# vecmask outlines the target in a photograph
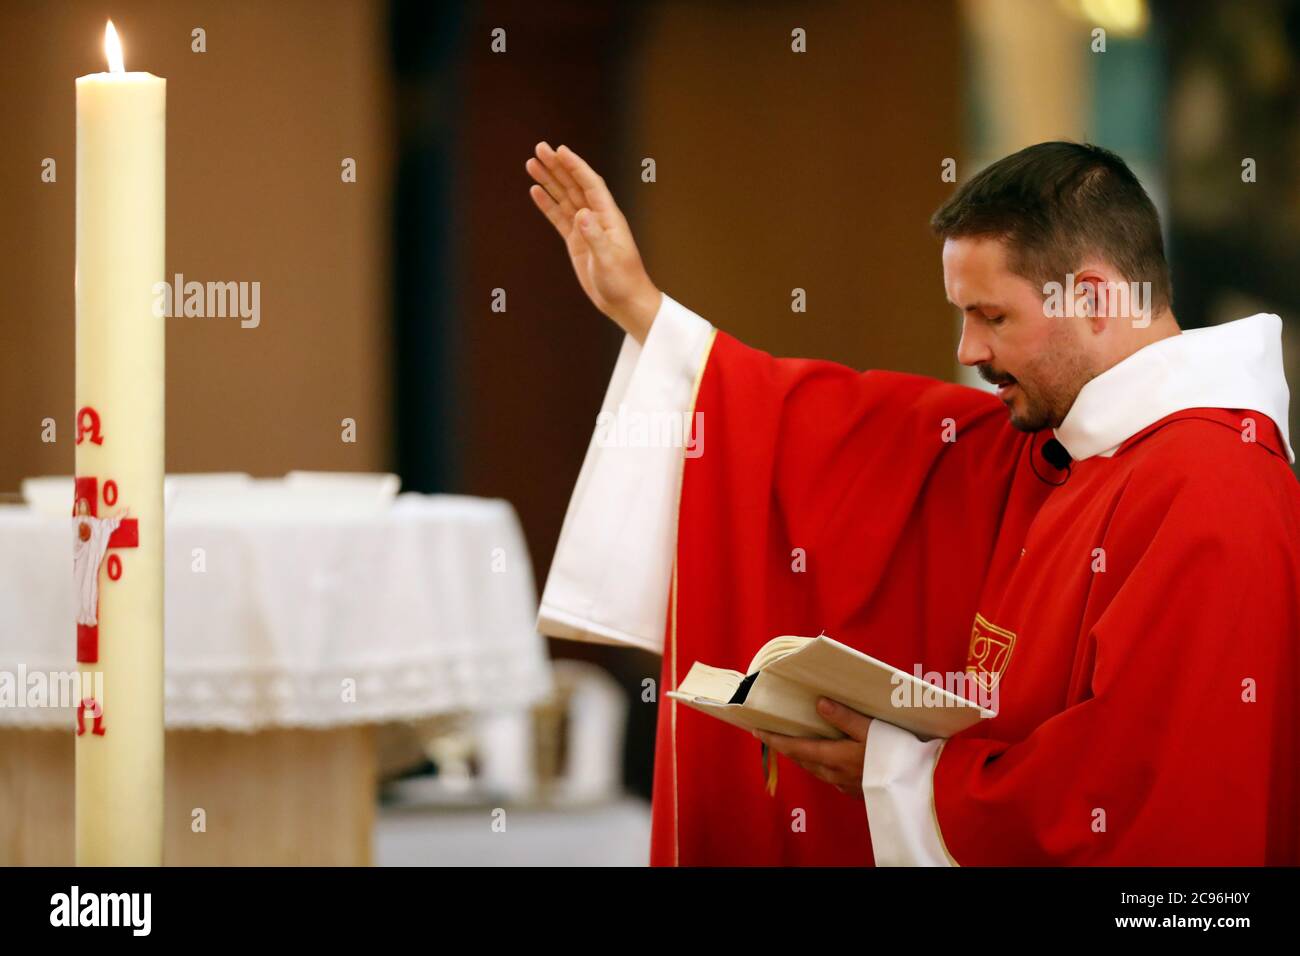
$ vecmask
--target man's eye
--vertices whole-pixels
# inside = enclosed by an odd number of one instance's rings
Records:
[[[1000,325],[1003,321],[1005,319],[1005,315],[998,315],[996,316],[988,317],[986,321],[992,325]]]

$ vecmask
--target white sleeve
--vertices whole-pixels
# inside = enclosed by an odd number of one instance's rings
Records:
[[[675,554],[677,513],[684,449],[697,381],[713,340],[712,325],[665,294],[643,346],[629,336],[625,337],[567,512],[541,600],[537,628],[552,637],[630,645],[657,653],[662,653],[672,566]]]
[[[938,825],[934,802],[933,785],[934,772],[945,740],[922,741],[907,731],[880,720],[872,720],[868,729],[862,784],[876,866],[956,866],[946,848]]]

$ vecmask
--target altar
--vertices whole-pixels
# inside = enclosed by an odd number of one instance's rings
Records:
[[[394,476],[292,473],[283,479],[254,479],[244,475],[169,475],[165,488],[165,863],[169,865],[365,865],[370,862],[378,770],[377,731],[388,724],[420,722],[442,715],[522,713],[552,692],[544,640],[535,631],[536,593],[524,539],[513,509],[506,501],[396,492]],[[0,865],[64,865],[73,863],[75,701],[57,699],[58,677],[76,672],[70,541],[71,478],[24,482],[25,503],[0,507],[0,670],[17,694],[0,700]],[[35,674],[47,683],[47,700],[31,693]],[[112,732],[113,699],[104,700],[104,724]]]

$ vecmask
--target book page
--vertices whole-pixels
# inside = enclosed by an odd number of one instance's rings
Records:
[[[697,697],[725,704],[731,700],[746,676],[738,672],[695,662],[677,689],[678,693],[688,697]]]
[[[765,673],[774,673],[806,686],[817,694],[831,698],[871,717],[881,719],[911,732],[924,740],[950,736],[994,714],[944,689],[931,686],[915,676],[846,646],[823,635],[812,640],[801,649],[780,658],[765,669]]]
[[[767,641],[757,652],[748,667],[746,673],[751,674],[763,669],[782,657],[799,650],[815,639],[814,638],[793,636],[780,636]]]

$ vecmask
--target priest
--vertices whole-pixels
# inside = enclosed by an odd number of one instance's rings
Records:
[[[650,862],[669,865],[1271,865],[1300,863],[1300,580],[1300,489],[1293,473],[1278,316],[1264,313],[1200,331],[1178,328],[1156,209],[1121,158],[1095,146],[1053,141],[996,161],[956,190],[930,221],[942,244],[945,293],[962,318],[958,360],[996,387],[996,394],[911,375],[770,356],[745,345],[656,288],[647,275],[628,225],[602,179],[573,151],[540,143],[527,163],[533,201],[563,237],[579,282],[595,306],[626,332],[543,593],[538,627],[551,636],[622,644],[662,653]],[[964,676],[997,699],[996,715],[947,740],[927,740],[825,700],[823,714],[847,735],[833,742],[763,734],[764,741],[665,699],[694,661],[739,668],[772,636],[825,634],[905,670]],[[609,439],[598,422],[676,417],[694,422],[693,444]],[[755,752],[765,744],[783,770],[769,793]]]

